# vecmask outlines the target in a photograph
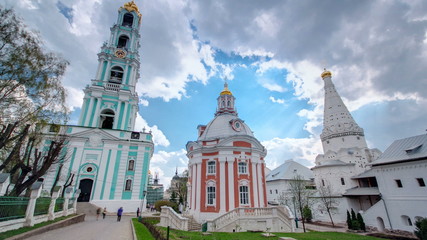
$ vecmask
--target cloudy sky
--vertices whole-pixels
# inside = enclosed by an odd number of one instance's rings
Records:
[[[136,131],[145,127],[153,131],[156,150],[151,162],[151,171],[159,173],[162,183],[168,184],[177,167],[180,173],[187,167],[185,144],[197,139],[197,125],[206,124],[213,118],[216,107],[216,99],[223,87],[224,79],[228,79],[229,87],[235,97],[239,117],[246,122],[268,151],[267,166],[272,169],[291,158],[307,166],[312,166],[316,155],[322,152],[319,136],[322,130],[323,112],[323,83],[320,75],[324,67],[332,71],[335,86],[355,119],[365,132],[369,147],[384,150],[393,140],[426,133],[427,89],[427,2],[420,0],[384,1],[359,0],[289,1],[273,0],[267,1],[247,0],[243,1],[135,0],[143,16],[141,31],[141,75],[137,88],[140,99],[140,108]],[[77,123],[83,98],[83,89],[95,75],[97,67],[97,55],[103,42],[109,39],[110,28],[116,21],[118,8],[127,1],[119,0],[1,0],[2,7],[13,7],[31,29],[39,31],[47,49],[63,56],[71,63],[62,82],[68,90],[68,105],[73,111],[71,124]]]

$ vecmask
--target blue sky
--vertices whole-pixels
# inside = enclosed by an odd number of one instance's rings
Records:
[[[322,152],[319,136],[322,130],[323,112],[323,83],[320,75],[325,66],[333,73],[333,82],[356,121],[364,130],[369,147],[384,150],[393,140],[425,133],[427,101],[427,4],[422,0],[406,1],[281,1],[277,0],[265,1],[247,0],[243,1],[149,0],[137,0],[143,19],[141,29],[141,75],[137,87],[141,102],[136,131],[144,127],[153,131],[156,148],[150,167],[152,172],[158,172],[162,183],[168,185],[177,167],[181,173],[186,167],[185,144],[197,138],[197,125],[206,124],[213,118],[216,107],[216,100],[226,78],[235,97],[239,117],[245,121],[268,151],[266,162],[271,169],[291,158],[307,166],[312,166],[316,156]],[[39,31],[47,49],[61,55],[71,63],[63,80],[68,92],[68,105],[72,110],[72,124],[77,121],[83,97],[82,90],[94,76],[97,66],[97,55],[103,42],[109,38],[109,29],[116,21],[117,9],[127,1],[119,0],[4,0],[2,6],[13,7],[31,29]]]

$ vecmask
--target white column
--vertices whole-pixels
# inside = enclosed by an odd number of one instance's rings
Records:
[[[128,62],[130,61],[125,62],[127,63],[124,70],[124,74],[122,80],[122,84],[129,84],[129,79],[127,78],[128,74],[128,69],[129,67]]]
[[[102,66],[104,61],[102,57],[101,59],[100,57],[99,62],[95,78],[95,80],[101,80],[101,74]]]
[[[91,113],[93,108],[94,102],[94,97],[91,97],[89,101],[88,110],[87,112],[85,121],[84,126],[90,126],[89,123],[90,119],[92,115],[92,113]]]
[[[196,194],[196,204],[197,204],[196,208],[199,213],[201,209],[201,200],[200,198],[202,189],[201,188],[201,181],[198,181],[197,185]],[[201,168],[202,164],[200,163],[195,165],[197,166],[197,176],[198,180],[201,180]]]
[[[227,192],[226,189],[226,185],[225,178],[226,180],[225,171],[225,162],[223,159],[219,159],[220,165],[220,179],[219,186],[217,182],[218,189],[219,187],[220,199],[220,213],[224,213],[226,210],[226,196]]]
[[[259,189],[260,195],[258,196],[260,196],[259,200],[260,198],[259,206],[263,206],[265,205],[264,200],[264,193],[262,177],[262,171],[264,171],[264,169],[262,169],[262,164],[260,163],[258,164],[257,165],[258,180],[257,182]]]
[[[196,183],[196,176],[197,178],[196,170],[197,168],[195,164],[191,165],[192,174],[191,197],[191,209],[193,210],[195,209],[195,205]]]
[[[258,186],[259,179],[260,179],[257,172],[257,164],[253,162],[252,163],[252,170],[251,175],[252,180],[251,180],[253,184],[252,185],[254,189],[253,188],[254,200],[254,207],[260,207],[258,199],[259,199]]]
[[[230,162],[230,160],[228,160],[228,181],[229,187],[228,191],[229,197],[229,211],[234,209],[235,208],[234,199],[235,192],[234,185],[235,180],[234,177],[233,166],[234,158],[230,157],[232,158]]]
[[[107,79],[109,75],[109,70],[111,65],[111,61],[108,61],[107,66],[105,70],[105,73],[103,81],[109,81]]]

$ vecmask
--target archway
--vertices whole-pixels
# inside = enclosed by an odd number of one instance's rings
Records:
[[[78,202],[89,202],[91,194],[93,184],[93,180],[91,179],[84,179],[80,181],[79,189],[81,190],[80,194],[78,198]]]
[[[385,228],[384,222],[382,218],[381,217],[377,217],[378,231],[383,232]]]

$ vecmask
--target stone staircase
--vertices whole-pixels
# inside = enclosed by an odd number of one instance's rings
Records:
[[[189,215],[185,215],[183,216],[189,219],[188,226],[188,231],[201,231],[202,225],[197,222],[196,221],[193,217],[194,216]]]
[[[87,215],[96,215],[96,212],[99,207],[88,202],[78,202],[77,205],[77,213],[79,214],[83,214],[83,213]]]

